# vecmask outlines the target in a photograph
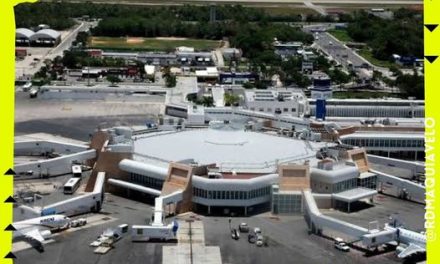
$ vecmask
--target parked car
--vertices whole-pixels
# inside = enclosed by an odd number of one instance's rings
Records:
[[[70,227],[78,227],[83,226],[87,224],[87,220],[84,218],[80,218],[78,219],[72,220],[70,223]]]
[[[248,227],[247,223],[243,223],[245,222],[239,224],[239,231],[244,233],[248,233],[249,231],[249,225]]]
[[[79,220],[78,218],[79,226],[83,226],[87,224],[87,219],[83,218],[80,218]]]
[[[259,227],[255,227],[254,230],[254,232],[256,235],[261,234],[261,229]]]
[[[257,234],[256,238],[256,242],[255,242],[257,246],[261,247],[262,245],[263,247],[264,242],[263,244],[264,240],[263,242],[263,236],[261,234]]]
[[[79,221],[77,220],[72,220],[70,223],[70,227],[78,227],[79,225]]]
[[[346,252],[350,251],[350,249],[346,243],[344,242],[340,242],[342,243],[335,243],[335,248],[336,248],[342,251]]]
[[[234,229],[231,230],[231,236],[233,239],[238,240],[239,238],[239,234],[238,230],[234,228]]]
[[[255,243],[256,241],[256,237],[254,233],[249,233],[248,236],[248,242],[251,243]]]
[[[349,247],[341,238],[337,237],[336,239],[335,237],[335,241],[334,245],[336,249],[346,252],[350,251],[350,248]]]
[[[28,92],[31,87],[32,87],[32,83],[31,82],[27,82],[27,83],[23,85],[22,89],[24,92]]]

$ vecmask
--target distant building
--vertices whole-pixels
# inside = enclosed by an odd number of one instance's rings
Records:
[[[192,47],[181,46],[177,47],[176,48],[176,52],[193,52],[196,50]]]
[[[311,61],[316,59],[317,57],[317,55],[312,51],[307,51],[305,50],[301,52],[301,54],[303,58],[303,60],[307,61]]]
[[[298,117],[308,114],[309,109],[307,99],[303,92],[299,90],[289,89],[279,89],[275,90],[261,90],[245,91],[245,107],[250,110],[275,114],[286,114]]]
[[[176,53],[177,59],[177,63],[181,65],[196,66],[212,66],[214,65],[213,60],[213,56],[211,52],[187,52],[177,51]]]
[[[216,83],[219,77],[219,75],[218,71],[216,67],[208,67],[204,70],[196,70],[195,72],[197,79],[198,82],[207,82]]]
[[[309,74],[313,72],[314,66],[313,62],[311,61],[304,61],[303,59],[302,64],[302,72],[305,73],[309,73]]]
[[[283,42],[275,41],[273,45],[275,50],[275,54],[279,55],[282,59],[287,59],[288,57],[298,55],[298,51],[303,49],[303,42]]]
[[[43,29],[38,31],[30,37],[30,42],[32,46],[57,46],[61,41],[61,34],[58,32],[54,30],[50,29]]]
[[[222,53],[223,57],[227,60],[230,60],[234,58],[236,59],[240,59],[242,56],[242,51],[240,49],[234,48],[224,48],[223,50],[222,48]]]
[[[25,48],[16,48],[15,51],[15,56],[18,58],[23,58],[27,56],[27,49]]]
[[[100,49],[88,49],[87,52],[90,57],[95,57],[99,58],[102,57],[103,51]]]
[[[248,72],[223,72],[219,74],[219,83],[222,84],[226,84],[239,85],[248,82],[252,83],[259,79],[258,75],[256,73]]]
[[[30,46],[30,39],[35,33],[35,32],[29,29],[25,28],[20,28],[16,29],[16,45],[19,46]]]
[[[46,24],[40,24],[37,26],[37,30],[50,29],[50,26]]]
[[[161,53],[156,53],[151,52],[147,53],[138,53],[136,59],[143,62],[143,63],[158,66],[163,66],[176,65],[177,63],[177,57],[175,54]]]

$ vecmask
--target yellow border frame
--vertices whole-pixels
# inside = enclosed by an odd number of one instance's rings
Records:
[[[0,149],[0,229],[0,263],[11,264],[13,260],[3,258],[11,251],[12,243],[12,235],[10,231],[3,231],[12,221],[12,203],[3,203],[13,192],[13,176],[3,176],[4,172],[13,167],[13,148],[14,126],[14,113],[15,91],[14,87],[15,77],[15,28],[14,5],[26,2],[34,2],[37,0],[0,0],[0,34],[1,38],[0,45],[0,109],[2,113],[0,124],[0,140],[1,144]]]
[[[15,20],[13,7],[17,4],[27,2],[36,2],[36,0],[0,0],[0,34],[1,38],[0,45],[0,108],[2,112],[0,124],[0,200],[0,263],[11,264],[13,260],[4,258],[11,250],[11,232],[3,229],[12,222],[12,204],[7,204],[3,201],[13,193],[13,176],[3,176],[3,173],[13,166],[14,107],[15,97],[14,82],[15,70]],[[435,206],[440,203],[440,197],[434,195],[440,193],[440,184],[435,184],[435,171],[440,171],[440,164],[435,161],[435,156],[440,156],[440,143],[435,140],[435,131],[440,131],[440,127],[436,121],[440,119],[440,107],[436,108],[436,96],[440,95],[436,84],[440,84],[440,58],[431,64],[425,59],[425,109],[427,121],[427,126],[425,134],[427,150],[427,164],[432,157],[432,174],[427,169],[427,177],[432,183],[427,185],[427,199],[432,197],[432,208],[428,208],[425,216],[427,220],[426,224],[428,241],[427,252],[427,262],[431,264],[440,259],[440,245],[439,241],[440,229],[437,218],[440,217],[440,206]],[[425,54],[430,55],[440,54],[440,27],[430,33],[425,27]],[[440,24],[438,13],[440,6],[439,0],[424,0],[424,20],[426,24]]]
[[[427,263],[439,263],[435,261],[440,260],[440,225],[440,184],[436,182],[436,172],[440,172],[440,165],[436,158],[440,156],[440,143],[437,137],[436,131],[440,131],[440,127],[438,123],[440,120],[440,106],[436,104],[437,98],[440,94],[438,85],[440,82],[440,59],[438,57],[432,64],[425,58],[425,119],[426,117],[425,125],[426,177],[426,202],[425,225],[427,237]],[[433,56],[440,55],[440,50],[439,46],[440,40],[440,26],[431,32],[426,28],[424,28],[424,52],[426,56]],[[440,19],[438,13],[440,10],[440,5],[439,0],[424,0],[424,24],[440,24]]]

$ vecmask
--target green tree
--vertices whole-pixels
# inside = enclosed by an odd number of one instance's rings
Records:
[[[246,82],[242,84],[243,88],[247,89],[251,89],[255,87],[256,86],[252,83],[250,82]]]
[[[165,81],[166,87],[171,88],[176,86],[177,82],[176,76],[171,74],[165,77]]]
[[[107,75],[106,80],[109,82],[113,85],[122,81],[118,76],[114,75]]]
[[[200,103],[204,106],[206,107],[210,107],[214,106],[214,102],[213,97],[209,96],[203,96],[203,97]]]
[[[225,106],[238,106],[240,98],[238,97],[240,96],[228,92],[224,94],[224,98]]]
[[[412,96],[417,98],[418,99],[424,99],[424,79],[422,75],[421,77],[415,69],[413,73],[414,74],[403,74],[397,77],[395,83],[398,88],[404,93],[408,96]]]

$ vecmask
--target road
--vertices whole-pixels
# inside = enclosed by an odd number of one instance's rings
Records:
[[[328,32],[316,32],[313,33],[315,37],[314,46],[333,58],[334,60],[342,65],[344,69],[349,70],[352,68],[354,69],[362,67],[366,65],[372,69],[381,72],[383,76],[390,77],[392,78],[392,72],[388,68],[380,67],[376,66],[372,64],[367,60],[358,54],[352,49],[348,47]],[[327,24],[316,24],[304,26],[303,31],[311,33],[315,29],[325,29],[327,30],[334,27],[334,24]],[[350,62],[352,66],[348,66]]]
[[[354,68],[360,67],[364,64],[371,65],[370,63],[351,49],[346,46],[345,44],[334,37],[330,33],[324,32],[314,32],[315,39],[314,44],[319,49],[323,51],[330,56],[336,61],[342,65],[345,69],[349,69],[349,62],[351,62]],[[303,30],[310,33],[313,29],[320,28],[324,28],[320,24],[308,26],[303,28]],[[324,27],[328,28],[328,25]]]
[[[324,8],[321,7],[316,5],[309,0],[305,0],[307,1],[304,1],[304,5],[322,15],[327,15],[327,13]]]

